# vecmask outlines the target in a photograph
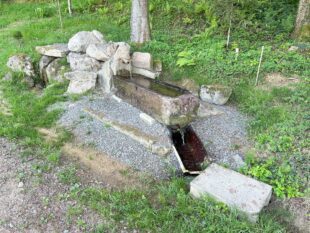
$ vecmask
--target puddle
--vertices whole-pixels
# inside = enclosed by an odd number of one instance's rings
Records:
[[[182,95],[186,93],[186,90],[184,90],[175,86],[171,85],[170,84],[155,80],[152,80],[148,78],[144,78],[143,76],[135,75],[133,75],[132,78],[127,77],[123,77],[119,76],[120,77],[123,79],[125,79],[130,82],[135,83],[135,84],[153,91],[159,94],[170,97],[177,97]]]
[[[186,127],[181,129],[175,129],[171,128],[172,138],[174,145],[185,168],[189,173],[202,171],[202,164],[205,160],[207,157],[207,152],[203,144],[190,125]]]

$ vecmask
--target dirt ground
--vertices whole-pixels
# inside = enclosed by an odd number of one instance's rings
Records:
[[[93,158],[92,162],[86,161],[94,166],[98,161],[96,152],[89,149],[86,151],[71,144],[67,144],[64,148],[64,157],[61,162],[61,166],[54,166],[50,172],[40,172],[39,166],[42,165],[43,161],[27,157],[23,158],[23,150],[11,142],[4,138],[0,138],[0,233],[22,233],[65,232],[69,233],[80,232],[92,232],[98,224],[109,224],[95,213],[90,210],[80,206],[74,201],[70,200],[68,194],[71,186],[60,182],[57,174],[64,169],[80,162],[77,175],[82,185],[110,188],[114,188],[122,185],[126,183],[133,185],[139,184],[135,180],[135,173],[122,165],[110,160],[105,156],[101,162],[108,164],[109,169],[105,169],[100,173],[97,174],[89,171],[86,164],[82,161],[79,161],[79,157],[82,153],[86,153]],[[78,209],[79,213],[73,215],[69,213],[74,209]],[[99,162],[96,166],[101,166]]]

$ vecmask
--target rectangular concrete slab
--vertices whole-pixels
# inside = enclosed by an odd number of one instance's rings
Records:
[[[225,168],[213,163],[190,183],[190,194],[197,199],[206,195],[210,196],[217,200],[226,204],[230,207],[238,210],[244,213],[248,216],[249,220],[253,222],[257,221],[259,213],[260,213],[264,206],[268,205],[272,192],[272,187],[268,185],[229,169]]]

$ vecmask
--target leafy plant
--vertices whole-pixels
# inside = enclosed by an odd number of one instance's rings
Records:
[[[247,165],[240,170],[245,174],[256,178],[261,181],[265,182],[273,186],[273,189],[277,197],[283,198],[287,197],[289,198],[302,196],[302,180],[298,176],[293,170],[291,165],[287,161],[283,161],[275,157],[269,157],[267,160],[255,158],[252,154],[248,154],[246,160]]]
[[[183,51],[178,54],[177,66],[178,65],[179,67],[188,66],[192,66],[196,64],[194,59],[193,56],[193,52],[191,51]]]

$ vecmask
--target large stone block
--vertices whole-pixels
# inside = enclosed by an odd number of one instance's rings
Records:
[[[152,57],[150,53],[134,52],[132,56],[132,65],[135,67],[149,70],[153,70],[153,62]]]
[[[272,192],[272,188],[271,186],[241,174],[229,169],[227,169],[216,164],[211,164],[204,172],[193,180],[190,184],[190,193],[193,197],[198,198],[205,196],[210,196],[215,199],[228,205],[229,207],[237,209],[247,215],[250,221],[254,222],[257,221],[259,213],[260,213],[264,206],[267,206],[270,200]]]

